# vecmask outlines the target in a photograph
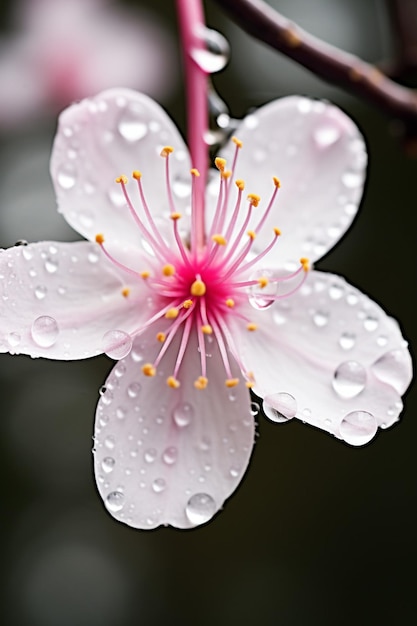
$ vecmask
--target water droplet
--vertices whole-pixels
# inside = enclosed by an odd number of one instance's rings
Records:
[[[275,302],[274,297],[277,293],[278,286],[276,282],[271,282],[275,275],[271,270],[261,269],[253,273],[251,277],[252,280],[257,280],[265,277],[271,281],[265,287],[261,288],[257,285],[251,287],[251,292],[249,297],[249,301],[253,308],[260,310],[266,309],[272,306]]]
[[[250,129],[254,129],[258,127],[259,121],[258,117],[254,114],[248,114],[243,120],[243,125]]]
[[[377,431],[377,424],[375,418],[371,413],[364,411],[353,411],[347,415],[342,421],[340,425],[340,435],[346,442],[352,445],[359,446],[366,444],[374,437]]]
[[[107,508],[110,512],[116,512],[120,511],[123,507],[125,503],[125,498],[123,493],[119,491],[115,491],[110,493],[109,493],[105,500],[105,504]]]
[[[127,395],[132,399],[137,397],[141,390],[141,384],[137,382],[134,382],[129,385],[127,389]]]
[[[40,300],[44,299],[47,294],[47,289],[46,287],[42,285],[37,285],[39,286],[35,287],[34,293],[36,298],[39,300]]]
[[[192,496],[187,503],[185,512],[188,519],[192,524],[197,525],[207,522],[212,518],[216,511],[216,504],[214,500],[210,495],[203,493],[197,493]]]
[[[165,464],[169,465],[173,465],[177,460],[178,456],[178,451],[176,447],[170,446],[165,449],[163,453],[162,458]]]
[[[68,163],[62,166],[58,172],[57,179],[59,184],[63,189],[68,190],[74,187],[76,180],[76,173],[75,168],[73,164]]]
[[[410,357],[408,351],[404,349],[395,349],[386,353],[377,360],[371,367],[373,373],[379,380],[392,386],[400,394],[404,393],[410,381],[411,377],[412,369]]]
[[[20,344],[21,340],[21,336],[19,333],[15,332],[10,332],[6,337],[6,338],[8,345],[12,348],[16,347]]]
[[[191,404],[187,403],[181,403],[174,409],[173,413],[173,417],[174,421],[178,427],[182,428],[188,426],[193,418],[194,414],[194,410]]]
[[[121,378],[126,372],[126,367],[124,363],[120,362],[115,366],[114,371],[114,373],[117,378]]]
[[[106,473],[110,473],[113,471],[115,464],[116,463],[114,458],[110,457],[105,457],[103,460],[101,465],[104,472]]]
[[[355,361],[346,361],[338,366],[334,373],[334,377],[332,381],[332,385],[337,394],[343,398],[353,398],[363,391],[366,385],[366,370],[361,364]]]
[[[165,490],[166,486],[166,481],[162,478],[158,478],[154,480],[152,484],[152,488],[155,493],[160,493]]]
[[[130,142],[135,142],[140,140],[145,137],[148,131],[147,125],[138,119],[136,115],[127,111],[124,115],[120,120],[118,126],[118,130],[121,135],[125,139]]]
[[[314,324],[319,327],[323,327],[327,325],[329,318],[329,314],[326,312],[318,311],[314,313],[313,318]]]
[[[297,107],[300,113],[306,114],[311,112],[312,110],[312,101],[306,98],[300,98],[297,103]]]
[[[258,415],[260,410],[260,405],[256,402],[251,402],[251,407],[250,409],[251,413],[254,417]]]
[[[238,468],[234,467],[231,467],[229,471],[230,476],[233,478],[234,478],[238,477],[240,472]]]
[[[378,327],[379,323],[377,318],[370,316],[368,316],[364,319],[363,324],[364,328],[369,332],[371,332],[375,331]]]
[[[33,256],[33,251],[29,248],[24,247],[22,250],[22,255],[25,260],[32,260]]]
[[[49,257],[45,260],[45,262],[44,267],[48,273],[54,273],[57,271],[58,267],[58,261]]]
[[[89,252],[87,256],[88,261],[93,264],[94,264],[98,262],[99,258],[98,254],[97,254],[93,252]]]
[[[105,447],[109,449],[110,450],[114,449],[115,445],[115,438],[112,436],[110,435],[105,438],[104,443]]]
[[[388,342],[388,338],[386,336],[382,335],[378,337],[376,341],[378,346],[383,347],[385,347],[386,346]]]
[[[109,418],[108,415],[101,415],[99,419],[99,423],[101,427],[105,427],[108,423],[109,422]]]
[[[121,420],[125,418],[126,416],[126,409],[122,407],[119,406],[116,410],[116,415],[117,419]]]
[[[356,338],[355,334],[349,333],[344,333],[340,336],[339,341],[339,345],[345,350],[349,350],[353,348],[355,344]]]
[[[20,239],[16,241],[14,245],[15,247],[24,246],[28,246],[28,241],[23,239]],[[23,254],[24,258],[26,258],[25,255],[24,256]],[[29,257],[32,258],[32,256]]]
[[[157,456],[157,452],[156,449],[152,448],[149,449],[144,452],[144,458],[147,463],[153,463],[155,460]]]
[[[45,348],[50,347],[55,344],[59,334],[59,330],[58,325],[55,319],[49,316],[41,316],[34,320],[31,329],[32,340],[39,346]]]
[[[217,72],[225,68],[229,58],[229,45],[226,39],[218,31],[204,27],[198,28],[198,36],[203,42],[205,47],[201,48],[195,48],[191,50],[191,56],[203,72],[208,74]]]
[[[263,405],[263,409],[267,417],[272,421],[279,423],[285,422],[294,417],[297,412],[297,404],[295,398],[290,394],[283,392],[268,395],[264,398]]]
[[[348,188],[352,188],[359,187],[361,184],[363,179],[362,174],[363,173],[358,172],[354,172],[350,171],[352,172],[345,172],[342,176],[342,183]]]
[[[132,344],[132,339],[130,335],[123,331],[119,330],[112,330],[104,333],[102,340],[102,348],[104,353],[112,359],[119,360],[127,356],[131,350]]]
[[[343,288],[338,285],[334,284],[329,287],[329,295],[332,300],[338,300],[342,298],[343,294]]]
[[[327,148],[337,142],[341,135],[341,131],[338,127],[330,123],[326,123],[314,130],[313,136],[314,140],[319,148]]]
[[[274,322],[278,325],[282,325],[286,323],[287,319],[283,311],[277,308],[275,308],[273,312],[273,316]]]
[[[346,300],[350,307],[351,306],[356,306],[356,305],[358,302],[358,298],[357,294],[353,293],[349,293],[346,297]]]

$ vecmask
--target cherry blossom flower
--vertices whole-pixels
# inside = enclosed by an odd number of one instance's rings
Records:
[[[172,88],[175,75],[174,63],[175,53],[169,32],[146,11],[136,11],[113,7],[105,0],[21,0],[16,7],[17,34],[0,41],[0,79],[2,86],[0,97],[0,124],[5,127],[25,123],[29,119],[58,111],[73,101],[96,93],[115,84],[136,88],[159,98],[168,94]]]
[[[96,413],[94,458],[98,490],[112,516],[136,528],[153,528],[165,523],[185,529],[209,521],[237,486],[245,473],[254,443],[254,425],[249,388],[262,398],[265,414],[276,423],[297,418],[353,445],[363,445],[397,420],[402,408],[401,397],[411,380],[411,360],[397,323],[369,298],[338,276],[313,270],[310,265],[329,251],[350,225],[360,201],[366,164],[364,140],[351,120],[333,105],[300,97],[289,97],[270,103],[244,119],[210,171],[205,202],[204,232],[197,221],[196,186],[200,172],[193,168],[183,139],[164,111],[148,97],[129,90],[115,88],[72,106],[61,114],[50,166],[61,214],[87,240],[73,243],[42,242],[13,248],[0,252],[1,298],[0,350],[55,359],[82,359],[105,352],[117,361],[102,389]]]

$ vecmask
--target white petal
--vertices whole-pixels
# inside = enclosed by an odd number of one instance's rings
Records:
[[[161,148],[171,144],[175,150],[170,159],[172,188],[175,202],[178,210],[184,211],[189,204],[191,178],[188,152],[179,132],[163,109],[147,96],[128,89],[113,89],[74,105],[64,111],[59,118],[59,126],[52,153],[51,172],[58,200],[58,209],[76,230],[92,241],[98,232],[120,245],[138,245],[141,241],[140,232],[128,210],[120,186],[114,181],[121,173],[130,177],[133,170],[141,170],[145,195],[153,218],[160,222],[169,215],[165,177],[165,159],[160,156]],[[132,180],[128,186],[132,201],[139,213],[143,216],[136,181]],[[184,215],[181,226],[185,227],[187,219]]]
[[[140,326],[140,322],[147,312],[143,304],[143,294],[137,292],[141,285],[139,281],[132,288],[131,294],[126,299],[121,293],[129,276],[115,273],[115,268],[106,259],[97,245],[86,242],[64,243],[43,242],[0,251],[0,352],[20,353],[56,359],[77,359],[89,357],[103,352],[103,336],[107,331],[120,330],[129,333]]]
[[[251,414],[248,390],[241,384],[229,391],[224,384],[225,375],[216,344],[208,360],[208,387],[204,390],[195,390],[193,383],[200,373],[199,354],[195,337],[192,333],[180,372],[181,385],[179,389],[170,389],[164,380],[172,373],[179,343],[179,337],[163,359],[155,378],[145,377],[141,371],[141,364],[153,360],[158,350],[154,329],[137,339],[130,355],[116,365],[105,384],[106,390],[99,402],[96,416],[95,437],[95,469],[98,488],[108,510],[116,519],[136,528],[150,529],[166,523],[179,528],[189,528],[208,521],[221,507],[240,482],[248,464],[254,440],[254,420]]]
[[[257,384],[254,391],[265,399],[266,411],[274,418],[280,419],[268,406],[289,417],[296,417],[355,445],[361,445],[371,439],[379,426],[383,428],[393,425],[402,409],[401,396],[410,383],[412,374],[411,358],[397,323],[385,314],[383,310],[366,296],[337,276],[319,272],[312,272],[306,284],[291,298],[281,301],[264,311],[253,311],[252,317],[259,324],[256,333],[247,333],[238,338],[246,368],[254,372]]]
[[[270,216],[255,242],[254,250],[260,253],[272,237],[272,228],[276,226],[283,232],[280,240],[268,257],[272,266],[282,265],[306,257],[313,261],[323,256],[340,238],[349,226],[357,210],[362,193],[367,158],[363,139],[355,125],[341,110],[324,102],[293,96],[273,101],[245,118],[236,131],[236,136],[244,142],[239,154],[235,177],[245,179],[247,192],[261,195],[261,202],[253,219],[257,221],[266,207],[274,189],[272,177],[277,176],[282,184]],[[230,143],[225,154],[230,166],[235,145]]]

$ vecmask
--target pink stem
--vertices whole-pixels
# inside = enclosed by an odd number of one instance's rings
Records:
[[[186,90],[188,143],[191,156],[192,167],[199,171],[200,175],[195,181],[195,202],[193,203],[192,218],[191,245],[193,251],[203,248],[205,244],[204,203],[208,164],[208,153],[205,139],[208,129],[208,88],[207,73],[194,61],[193,54],[199,50],[205,50],[206,46],[202,35],[205,27],[203,9],[201,0],[177,0],[177,11],[183,50]]]

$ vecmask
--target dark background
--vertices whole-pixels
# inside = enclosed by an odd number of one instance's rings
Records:
[[[92,471],[91,440],[98,390],[112,364],[106,357],[71,364],[0,355],[0,438],[2,532],[0,605],[6,626],[120,626],[174,624],[206,626],[259,623],[265,626],[402,625],[416,623],[416,447],[417,425],[415,388],[408,393],[401,422],[358,450],[297,421],[279,427],[259,417],[258,437],[249,471],[235,495],[226,503],[225,510],[208,525],[188,532],[167,528],[138,532],[114,521],[105,511],[96,490]],[[400,321],[409,343],[416,345],[416,161],[407,157],[395,135],[398,126],[374,109],[326,85],[273,52],[259,59],[260,46],[237,28],[208,0],[208,24],[229,37],[232,53],[230,66],[213,80],[234,117],[274,98],[294,92],[331,99],[351,115],[365,134],[370,153],[369,176],[361,211],[348,235],[316,267],[341,274],[371,296]],[[56,214],[47,163],[56,120],[52,117],[0,134],[0,243],[4,248],[19,239],[55,238],[78,239]],[[316,34],[375,63],[383,59],[392,49],[384,1],[271,0],[282,12]],[[177,86],[162,102],[183,130],[185,116],[179,54]],[[176,37],[174,3],[157,0],[146,4]],[[1,37],[12,34],[11,11],[3,10]]]

